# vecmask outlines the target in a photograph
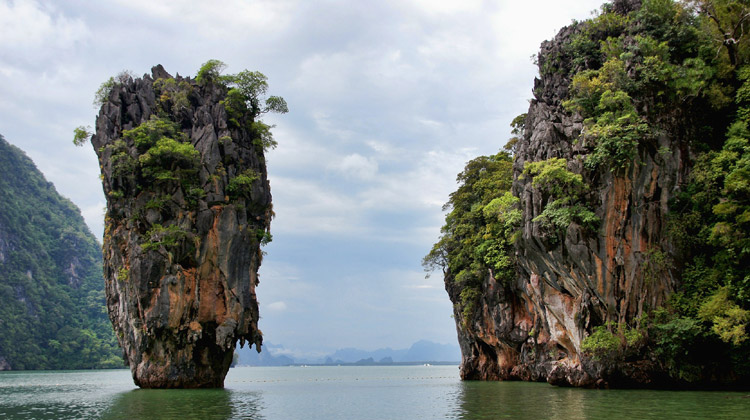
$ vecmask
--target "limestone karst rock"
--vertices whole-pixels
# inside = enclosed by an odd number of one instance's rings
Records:
[[[604,62],[602,50],[619,39],[627,52],[637,51],[637,41],[645,39],[643,25],[634,14],[626,21],[626,14],[640,10],[641,0],[619,0],[609,4],[606,17],[617,24],[574,24],[561,30],[553,40],[543,43],[538,58],[540,74],[534,85],[534,96],[524,120],[523,134],[515,145],[512,194],[518,198],[522,214],[515,243],[515,277],[510,281],[498,281],[487,268],[472,310],[466,311],[464,286],[447,270],[444,283],[453,303],[462,355],[461,376],[465,379],[519,379],[577,386],[650,386],[669,379],[666,364],[643,351],[616,363],[586,356],[581,345],[597,326],[637,326],[651,311],[665,306],[680,282],[680,250],[674,245],[668,231],[670,203],[687,183],[692,163],[690,137],[712,123],[698,100],[694,104],[682,97],[669,107],[660,104],[658,90],[644,83],[635,53],[611,60],[609,64],[622,66],[622,77],[644,85],[635,100],[638,110],[655,129],[647,136],[640,136],[627,162],[593,165],[590,158],[597,150],[587,136],[582,136],[584,117],[570,105],[573,75],[600,70]],[[557,197],[535,183],[527,171],[530,163],[563,162],[567,172],[582,178],[581,196],[574,198],[598,219],[590,227],[573,217],[553,228],[544,226],[544,210]],[[591,42],[593,52],[586,56],[584,42]],[[610,151],[609,158],[623,148]]]
[[[108,312],[136,384],[147,388],[173,388],[222,387],[237,342],[255,344],[259,352],[262,338],[257,325],[259,314],[255,290],[262,256],[260,244],[267,239],[272,212],[270,188],[267,179],[261,134],[252,120],[258,116],[242,104],[231,104],[226,85],[215,80],[207,80],[200,84],[189,78],[170,76],[161,65],[152,68],[152,74],[137,78],[124,74],[112,80],[101,95],[102,106],[96,121],[96,131],[91,140],[99,160],[107,206],[103,247]]]
[[[483,286],[481,317],[474,322],[476,329],[469,334],[459,328],[465,358],[461,372],[465,378],[499,379],[520,378],[578,385],[590,385],[598,377],[582,367],[581,344],[591,326],[612,322],[631,323],[648,309],[662,306],[675,285],[670,269],[664,269],[656,281],[646,281],[644,274],[651,253],[671,247],[665,232],[669,201],[686,175],[687,155],[678,138],[667,133],[658,139],[658,147],[644,150],[639,154],[639,163],[626,172],[606,171],[585,182],[592,186],[590,201],[597,203],[594,210],[601,222],[600,230],[594,234],[578,223],[570,224],[560,240],[544,230],[536,219],[550,198],[547,192],[534,187],[529,176],[522,176],[525,163],[542,161],[552,158],[564,158],[573,173],[585,173],[582,161],[575,156],[586,154],[585,147],[578,141],[583,125],[580,117],[565,111],[562,102],[569,98],[568,87],[570,81],[564,72],[544,73],[536,82],[535,97],[527,112],[525,136],[518,142],[514,162],[514,195],[519,197],[523,214],[520,237],[516,243],[519,271],[518,281],[509,288],[489,276]],[[556,59],[576,29],[566,27],[553,40],[543,44],[539,62]],[[672,151],[669,155],[657,153],[659,146]]]

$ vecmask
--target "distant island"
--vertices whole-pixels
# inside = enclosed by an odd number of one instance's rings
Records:
[[[436,364],[458,364],[461,356],[458,346],[454,344],[441,344],[426,340],[419,340],[407,349],[399,349],[383,348],[370,351],[352,348],[339,349],[329,355],[318,357],[303,356],[296,358],[290,357],[287,351],[283,346],[267,343],[263,344],[263,352],[257,353],[254,348],[247,346],[243,348],[237,348],[235,352],[237,356],[236,365],[241,366],[278,366],[301,365],[353,365],[357,366],[378,365],[395,365]]]

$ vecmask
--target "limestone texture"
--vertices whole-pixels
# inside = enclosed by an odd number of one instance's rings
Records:
[[[228,88],[220,83],[199,84],[189,78],[173,77],[158,64],[150,74],[137,79],[126,74],[118,77],[104,98],[97,120],[92,142],[100,163],[103,186],[107,201],[103,254],[108,312],[135,383],[143,388],[181,388],[222,387],[237,342],[254,344],[259,352],[263,337],[257,326],[259,315],[255,289],[259,282],[257,271],[262,261],[261,243],[268,233],[272,214],[270,189],[259,134],[251,129],[253,114],[228,117],[226,102]],[[140,127],[140,134],[129,131]]]
[[[534,94],[526,117],[524,135],[517,144],[514,162],[513,196],[519,197],[523,216],[520,238],[516,242],[518,273],[513,284],[502,284],[489,275],[484,280],[478,309],[466,329],[459,309],[454,310],[462,354],[461,375],[463,379],[548,381],[553,384],[590,387],[614,384],[621,386],[647,386],[659,380],[660,374],[651,360],[637,360],[613,367],[582,356],[581,343],[594,326],[612,322],[634,325],[645,312],[663,305],[676,286],[674,267],[656,264],[649,260],[659,253],[674,251],[666,235],[668,203],[688,175],[690,156],[686,146],[674,132],[663,132],[652,146],[638,148],[638,163],[623,171],[588,171],[582,166],[587,146],[578,140],[584,125],[579,115],[564,111],[562,103],[569,98],[570,66],[561,50],[577,29],[573,26],[561,29],[555,39],[543,43],[539,57],[540,69],[550,59],[556,71],[543,72],[535,81]],[[532,184],[531,177],[522,177],[524,164],[551,158],[565,158],[568,163],[568,170],[583,176],[584,183],[591,187],[586,198],[602,223],[596,233],[572,222],[561,238],[553,238],[533,220],[541,213],[548,198]],[[458,303],[460,290],[453,280],[446,277],[446,288],[453,301]],[[614,4],[625,11],[640,6],[638,1],[619,1]]]

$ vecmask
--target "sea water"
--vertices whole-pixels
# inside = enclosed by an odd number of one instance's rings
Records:
[[[555,419],[629,419],[750,419],[750,392],[665,391],[643,390],[590,390],[554,387],[544,383],[459,381],[457,366],[315,366],[311,367],[241,367],[230,369],[223,390],[142,390],[135,387],[127,370],[12,372],[0,372],[0,419],[256,419],[281,420],[304,419]]]

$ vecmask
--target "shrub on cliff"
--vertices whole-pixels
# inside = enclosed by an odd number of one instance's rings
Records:
[[[118,86],[134,78],[134,74],[126,69],[125,71],[120,72],[116,77],[111,77],[100,85],[95,94],[95,98],[93,102],[94,107],[98,108],[108,101],[113,90]]]
[[[750,103],[750,72],[742,66],[750,59],[747,35],[750,4],[717,0],[703,0],[680,3],[669,0],[644,0],[641,7],[627,15],[628,24],[610,33],[606,40],[594,30],[579,31],[572,42],[583,45],[580,36],[600,41],[598,50],[592,42],[588,53],[598,57],[571,74],[570,99],[563,104],[569,112],[579,114],[584,120],[584,128],[578,141],[587,151],[585,168],[593,172],[611,171],[621,173],[639,162],[640,153],[658,148],[657,139],[667,133],[682,133],[686,147],[696,152],[695,163],[687,183],[672,201],[668,238],[679,250],[668,255],[658,249],[654,250],[664,264],[683,267],[678,287],[665,308],[656,308],[642,326],[650,339],[650,348],[673,377],[684,382],[703,380],[706,372],[737,375],[750,372],[747,360],[750,304],[750,166],[750,154],[747,110]],[[584,341],[584,350],[595,356],[605,353],[614,357],[618,353],[606,347],[608,330],[598,326]],[[650,282],[673,271],[653,267],[650,259],[644,274]],[[604,7],[603,14],[584,24],[585,28],[597,26],[609,12]],[[674,151],[659,149],[659,153],[670,154]]]
[[[567,169],[567,160],[560,158],[552,158],[543,161],[531,162],[525,162],[522,176],[531,176],[533,186],[543,191],[546,203],[542,212],[532,220],[539,223],[543,228],[553,232],[564,232],[571,223],[577,223],[595,232],[600,221],[593,211],[589,208],[585,199],[585,195],[590,188],[583,183],[583,177]]]
[[[140,155],[137,160],[138,165],[132,169],[138,169],[141,176],[153,182],[181,181],[185,184],[195,184],[198,179],[194,179],[200,162],[200,154],[190,142],[185,134],[181,132],[175,123],[167,119],[152,116],[149,120],[131,130],[125,130],[122,136],[133,141]]]
[[[267,77],[260,72],[244,70],[236,74],[225,75],[221,74],[226,67],[224,63],[218,60],[210,60],[203,64],[196,77],[196,81],[200,84],[218,83],[228,88],[226,97],[223,101],[229,117],[229,121],[237,127],[241,127],[246,120],[247,128],[253,132],[258,140],[257,144],[265,150],[275,148],[277,144],[272,135],[271,130],[273,126],[269,125],[258,119],[260,115],[270,112],[277,113],[288,113],[287,102],[280,96],[270,96],[266,97],[268,88]]]
[[[644,0],[641,6],[622,19],[607,16],[613,10],[605,6],[601,14],[582,24],[570,42],[569,50],[584,47],[589,59],[579,64],[570,76],[570,98],[563,103],[566,110],[583,118],[583,130],[577,143],[585,149],[585,168],[593,173],[614,172],[623,175],[646,153],[672,154],[672,150],[659,148],[658,139],[669,133],[679,133],[686,147],[695,152],[695,163],[687,183],[672,201],[668,239],[679,249],[667,255],[661,249],[654,249],[644,273],[648,282],[683,267],[677,289],[665,308],[652,308],[652,315],[641,325],[650,340],[649,347],[674,378],[688,382],[702,380],[707,372],[749,372],[747,358],[749,347],[747,343],[750,302],[750,167],[750,154],[747,110],[750,103],[750,72],[743,67],[750,58],[748,38],[750,3],[718,0],[697,0],[680,3],[669,0]],[[597,326],[585,340],[583,350],[594,356],[619,356],[609,330]],[[672,268],[666,270],[654,266],[656,259]],[[608,22],[626,22],[626,25],[604,25]],[[608,27],[606,38],[599,27]]]
[[[518,199],[510,193],[512,178],[512,158],[507,152],[500,152],[495,155],[478,157],[467,163],[465,169],[456,177],[460,187],[450,197],[443,209],[451,209],[446,216],[440,239],[423,260],[423,265],[428,273],[438,268],[455,284],[455,302],[466,326],[470,324],[476,304],[482,293],[481,285],[486,275],[492,275],[500,282],[511,282],[515,276],[515,255],[513,243],[521,213],[517,208]]]
[[[632,328],[622,323],[609,323],[605,325],[594,327],[592,334],[585,338],[581,344],[581,350],[588,356],[609,364],[624,360],[628,357],[638,354],[644,344],[644,332],[637,328]]]

